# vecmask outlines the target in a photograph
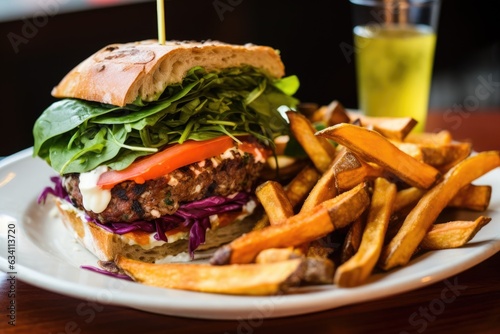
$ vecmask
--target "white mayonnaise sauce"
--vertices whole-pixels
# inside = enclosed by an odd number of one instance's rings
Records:
[[[100,166],[95,169],[89,172],[80,174],[80,181],[79,186],[83,201],[83,205],[86,210],[92,211],[96,213],[100,213],[105,210],[109,203],[111,199],[111,191],[106,189],[102,189],[97,185],[100,175],[107,171],[109,169],[105,166]]]

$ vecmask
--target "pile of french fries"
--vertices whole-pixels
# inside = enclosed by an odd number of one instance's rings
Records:
[[[321,284],[335,284],[341,287],[353,287],[361,285],[375,272],[382,272],[406,265],[423,251],[462,247],[484,226],[489,223],[490,218],[480,214],[490,205],[491,185],[473,185],[473,181],[500,165],[500,151],[489,151],[472,154],[471,143],[454,141],[449,132],[427,133],[411,133],[416,123],[412,118],[367,117],[347,110],[336,100],[329,105],[296,112],[287,112],[292,135],[307,154],[307,159],[296,163],[301,170],[285,182],[269,179],[258,186],[256,193],[265,213],[252,231],[219,248],[207,264],[150,264],[119,257],[114,261],[118,267],[138,282],[159,287],[225,294],[266,295],[285,293],[290,287]],[[477,211],[478,215],[474,221],[437,221],[445,207]],[[324,129],[317,132],[315,125],[322,123]],[[282,157],[289,165],[290,158]]]

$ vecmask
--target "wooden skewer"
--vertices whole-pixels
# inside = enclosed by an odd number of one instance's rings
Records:
[[[165,45],[166,41],[165,26],[164,3],[164,0],[157,0],[157,17],[158,23],[157,21],[158,29],[158,40],[159,44],[164,45]]]

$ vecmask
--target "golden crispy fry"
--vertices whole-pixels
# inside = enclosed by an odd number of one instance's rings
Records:
[[[317,169],[310,165],[306,165],[284,188],[287,196],[290,202],[294,207],[303,202],[318,181],[321,176]]]
[[[312,102],[302,102],[297,105],[297,111],[302,114],[304,115],[309,119],[311,119],[315,113],[319,110],[320,106],[316,103]]]
[[[384,169],[375,164],[366,163],[365,161],[360,159],[351,151],[344,147],[338,153],[332,164],[333,173],[335,177],[335,183],[338,193],[352,188],[358,184],[366,181],[371,180],[383,175]]]
[[[350,287],[362,284],[371,273],[377,262],[383,246],[385,234],[387,229],[392,210],[393,203],[395,198],[397,189],[394,184],[383,178],[377,178],[374,183],[374,189],[365,228],[363,232],[361,243],[358,250],[354,256],[337,268],[334,278],[334,283],[343,287]]]
[[[352,122],[346,110],[342,104],[339,101],[335,100],[328,105],[328,112],[329,110],[328,117],[326,123],[329,126],[341,123],[348,123]]]
[[[443,144],[429,143],[417,143],[406,141],[390,140],[391,143],[407,154],[418,160],[436,168],[440,171],[445,172],[462,160],[469,156],[472,150],[471,144],[466,142],[447,143]]]
[[[211,263],[219,265],[230,263],[250,263],[254,260],[258,253],[265,249],[296,246],[313,241],[326,235],[336,229],[346,226],[357,218],[369,204],[370,198],[367,184],[360,184],[355,188],[322,203],[310,211],[291,216],[284,224],[269,226],[260,230],[254,230],[236,239],[227,245],[223,246],[216,251],[211,259]]]
[[[490,217],[481,216],[474,221],[455,221],[444,223],[434,224],[430,230],[425,236],[420,245],[421,249],[432,250],[454,248],[461,247],[470,241],[482,227],[491,221]]]
[[[298,285],[301,281],[306,269],[306,264],[301,258],[269,264],[254,264],[219,266],[213,266],[206,264],[172,263],[164,264],[154,264],[129,259],[119,255],[115,261],[118,266],[136,281],[145,284],[158,287],[214,293],[246,295],[271,295],[286,291],[289,287]]]
[[[459,191],[446,206],[448,207],[478,211],[485,211],[489,205],[492,190],[491,186],[484,185],[478,186],[469,184],[460,189]],[[425,194],[426,190],[412,187],[398,191],[397,193],[393,211],[397,212],[411,205],[416,204],[421,197]]]
[[[351,121],[345,109],[342,104],[338,100],[334,100],[327,106],[323,106],[316,110],[309,118],[313,123],[317,122],[321,122],[329,126],[334,125],[340,123],[350,123]]]
[[[358,250],[361,243],[362,236],[365,226],[366,220],[363,214],[362,216],[357,219],[350,225],[349,230],[346,235],[342,246],[340,260],[341,263],[344,263],[352,257]]]
[[[342,123],[317,132],[317,136],[329,138],[348,148],[361,158],[374,163],[384,168],[394,174],[407,183],[412,186],[426,189],[430,187],[440,178],[440,172],[433,167],[415,159],[401,151],[388,140],[378,133],[374,131],[350,124]]]
[[[393,268],[397,266],[407,264],[425,235],[440,213],[458,192],[463,187],[489,171],[500,166],[500,151],[486,151],[470,157],[464,160],[447,172],[441,182],[428,191],[420,200],[408,215],[403,224],[396,235],[383,250],[379,263],[380,267],[386,270]]]
[[[254,230],[236,239],[227,245],[223,246],[216,251],[210,261],[212,264],[221,265],[232,263],[249,263],[253,262],[258,253],[265,249],[297,246],[321,237],[334,230],[328,211],[319,206],[312,211],[308,213],[307,217],[301,214],[292,217],[285,223],[278,225],[268,226],[259,230]]]
[[[396,197],[393,208],[393,212],[397,212],[413,204],[416,204],[421,197],[425,194],[426,190],[414,187],[408,187],[410,188],[403,189],[397,192]]]
[[[301,114],[305,115],[311,123],[322,123],[326,124],[326,121],[328,117],[328,115],[330,111],[328,107],[329,106],[321,106],[314,111],[312,112],[305,113],[301,111]]]
[[[269,219],[270,225],[275,225],[283,223],[288,218],[294,214],[293,208],[281,184],[275,181],[267,181],[257,186],[255,193],[263,207]]]
[[[305,199],[300,211],[303,212],[309,211],[322,202],[331,198],[335,197],[337,194],[337,190],[335,184],[335,179],[334,170],[331,166],[323,173],[317,182],[313,187]]]
[[[335,147],[325,138],[320,138],[314,135],[315,134],[315,130],[310,121],[304,116],[295,112],[287,112],[287,115],[290,122],[290,129],[296,139],[300,144],[318,170],[322,172],[326,171],[332,160],[335,155]]]
[[[353,121],[359,119],[363,127],[371,128],[385,137],[391,139],[402,141],[410,132],[414,128],[418,121],[410,117],[371,117],[365,116],[357,112],[348,112],[349,117]]]
[[[423,154],[421,149],[419,145],[414,143],[410,143],[399,141],[394,140],[390,140],[390,142],[403,152],[420,161],[423,161]]]
[[[420,144],[426,144],[439,145],[437,146],[449,144],[452,142],[452,137],[451,133],[447,130],[442,130],[436,133],[426,132],[411,132],[405,137],[404,141],[406,142]]]
[[[264,228],[265,227],[270,225],[270,223],[269,218],[265,212],[264,212],[260,219],[257,221],[252,229],[253,230],[259,230]]]
[[[254,263],[271,263],[289,260],[292,259],[304,257],[302,253],[292,247],[288,247],[286,248],[271,248],[262,250],[257,256]]]
[[[284,188],[286,195],[290,202],[293,207],[294,207],[303,202],[304,200],[318,180],[320,175],[316,168],[310,165],[305,165],[302,169]],[[270,223],[268,215],[264,212],[261,218],[257,222],[252,230],[258,230],[263,228],[269,225]]]
[[[423,157],[423,162],[424,162],[439,169],[441,171],[445,172],[455,165],[469,156],[472,151],[472,144],[465,142],[459,143],[453,143],[441,145],[431,144],[419,144]]]
[[[335,197],[337,194],[333,172],[332,168],[330,168],[322,174],[320,178],[310,191],[303,203],[300,212],[305,212],[311,210],[324,201]],[[333,250],[324,247],[318,243],[313,242],[313,247],[311,250],[311,244],[307,243],[297,246],[303,254],[307,254],[308,258],[314,254],[319,257],[318,253],[325,259]]]
[[[261,251],[257,256],[255,262],[260,264],[269,263],[275,263],[298,258],[302,258],[305,262],[306,268],[302,278],[303,283],[312,284],[331,284],[333,280],[334,266],[333,262],[327,258],[311,257],[305,258],[301,252],[291,247],[286,248],[274,248]]]
[[[476,185],[468,184],[459,191],[448,204],[448,207],[452,207],[456,208],[472,210],[477,211],[483,211],[487,209],[489,205],[492,191],[492,187],[488,185]]]
[[[253,262],[258,253],[265,249],[296,246],[313,240],[323,236],[332,231],[334,228],[327,210],[319,206],[305,217],[305,215],[295,215],[282,224],[269,226],[259,230],[254,230],[234,240],[230,243],[221,247],[215,252],[210,261],[213,264],[222,265],[230,263],[249,263]]]

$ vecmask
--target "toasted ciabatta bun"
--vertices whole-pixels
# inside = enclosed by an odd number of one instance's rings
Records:
[[[76,98],[120,106],[124,106],[133,102],[138,98],[144,101],[155,101],[167,86],[181,82],[189,70],[196,66],[202,66],[206,71],[211,71],[247,65],[260,69],[273,78],[281,78],[284,74],[284,66],[277,51],[270,47],[249,44],[243,45],[235,45],[214,41],[197,42],[191,41],[169,41],[164,45],[160,45],[155,39],[122,44],[113,44],[103,48],[85,60],[67,74],[59,84],[52,90],[52,96],[60,98]]]
[[[87,221],[84,212],[76,208],[66,201],[59,198],[54,198],[61,219],[68,230],[74,234],[75,239],[101,261],[113,261],[118,254],[136,260],[153,263],[190,261],[188,250],[188,237],[189,231],[168,235],[169,241],[168,243],[154,239],[154,233],[148,233],[141,231],[129,232],[121,235],[110,232],[92,222]],[[206,232],[206,242],[197,248],[197,253],[212,249],[229,242],[241,235],[250,231],[261,214],[261,209],[253,202],[242,211],[223,214],[215,216],[211,220],[212,227]],[[181,253],[185,256],[176,256]]]

